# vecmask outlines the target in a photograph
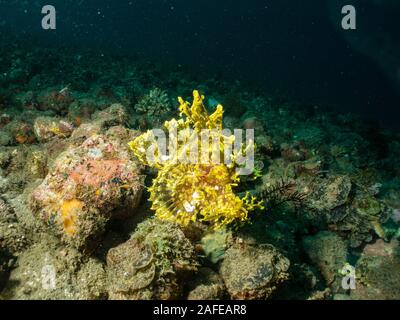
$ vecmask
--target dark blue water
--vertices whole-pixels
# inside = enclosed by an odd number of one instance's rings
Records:
[[[340,111],[357,112],[390,126],[400,127],[398,123],[400,104],[400,45],[398,39],[400,4],[390,0],[383,4],[378,1],[364,0],[347,1],[357,6],[357,31],[345,31],[340,28],[340,7],[348,2],[313,0],[307,1],[279,0],[261,1],[204,0],[200,1],[126,0],[76,0],[16,1],[0,1],[0,23],[2,32],[12,32],[28,39],[34,39],[43,47],[72,45],[82,49],[91,48],[105,53],[138,54],[173,65],[187,65],[192,71],[206,74],[218,74],[226,78],[238,79],[250,83],[268,92],[278,92],[304,103],[317,103],[331,106]],[[51,4],[57,8],[57,31],[43,31],[41,27],[41,6]]]

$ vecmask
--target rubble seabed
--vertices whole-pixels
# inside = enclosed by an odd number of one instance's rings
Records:
[[[364,121],[355,114],[338,114],[321,106],[298,104],[284,97],[264,93],[236,82],[186,73],[180,68],[165,70],[165,66],[138,59],[118,58],[100,54],[26,48],[14,44],[0,49],[0,299],[347,299],[400,299],[400,255],[399,250],[400,224],[400,134]],[[146,189],[157,173],[140,164],[129,149],[128,143],[147,130],[161,127],[165,121],[177,117],[178,95],[189,101],[194,88],[207,96],[204,102],[211,113],[220,102],[224,108],[223,127],[230,129],[255,129],[257,179],[245,178],[235,190],[239,196],[248,192],[265,201],[265,207],[249,214],[249,224],[228,226],[216,231],[199,221],[183,227],[174,223],[155,219]],[[356,290],[343,289],[341,268],[349,265],[356,267]]]

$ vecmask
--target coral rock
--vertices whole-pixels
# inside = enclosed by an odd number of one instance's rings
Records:
[[[338,236],[334,232],[322,231],[315,235],[306,237],[303,240],[304,249],[312,262],[316,265],[326,280],[327,285],[339,285],[336,283],[340,276],[338,270],[341,270],[347,262],[347,244]]]
[[[4,113],[0,115],[0,129],[1,129],[12,121],[12,117],[9,115]]]
[[[15,120],[8,124],[5,128],[5,130],[9,132],[13,137],[14,141],[18,144],[30,144],[34,143],[36,139],[34,133],[32,125],[26,122]]]
[[[61,90],[55,89],[49,89],[39,93],[37,100],[38,100],[38,108],[41,110],[50,110],[54,111],[58,114],[63,115],[67,113],[70,105],[74,100],[67,86],[66,88]]]
[[[103,133],[110,128],[114,126],[122,126],[126,124],[129,117],[126,109],[123,105],[119,104],[113,104],[108,108],[97,112],[93,114],[92,121],[81,124],[72,134],[71,138],[76,141],[77,140],[81,141],[89,138],[94,135]]]
[[[13,140],[13,138],[10,133],[4,131],[0,131],[0,146],[7,146],[12,144]]]
[[[17,218],[9,204],[5,200],[0,197],[0,253],[5,252],[9,254],[15,254],[19,252],[25,248],[27,241],[24,231],[22,227],[18,222]]]
[[[223,299],[226,291],[223,281],[219,275],[210,268],[201,268],[196,276],[196,278],[188,284],[191,289],[188,295],[188,300],[218,300]]]
[[[249,130],[249,129],[253,129],[257,132],[263,132],[264,130],[263,124],[262,123],[258,118],[258,117],[250,115],[246,116],[246,115],[244,116],[243,125],[242,123],[243,128]]]
[[[140,200],[143,188],[143,178],[140,174],[141,166],[131,159],[126,142],[133,134],[129,130],[121,128],[120,135],[126,134],[117,138],[112,135],[112,129],[109,135],[96,135],[88,139],[80,146],[72,146],[58,157],[49,173],[41,184],[31,195],[30,207],[36,216],[47,224],[54,227],[66,242],[70,243],[79,248],[84,247],[102,233],[105,224],[109,219],[125,217],[134,214]]]
[[[201,243],[203,251],[206,256],[211,262],[215,264],[222,260],[228,247],[232,240],[232,231],[223,228],[223,229],[211,232],[207,234],[201,239]]]
[[[93,258],[86,258],[82,254],[71,248],[61,248],[58,243],[51,239],[46,238],[32,246],[18,257],[18,266],[10,273],[10,280],[6,286],[3,293],[4,297],[13,299],[48,300],[90,300],[103,299],[107,298],[106,278],[106,274],[100,262]]]
[[[361,257],[357,262],[355,267],[356,277],[356,286],[355,290],[351,290],[351,298],[359,300],[400,300],[400,254],[400,249],[397,241],[393,241],[390,243],[385,243],[381,240],[378,240],[374,245],[370,245],[365,248]]]
[[[140,224],[130,240],[109,251],[107,255],[107,271],[110,285],[109,294],[111,299],[127,299],[131,300],[144,299],[159,299],[166,300],[180,298],[182,294],[184,280],[197,269],[197,262],[194,247],[176,224],[155,219],[151,219]]]
[[[319,210],[331,210],[342,205],[346,203],[351,190],[352,184],[350,178],[346,176],[335,176],[337,177],[332,177],[322,183],[314,194],[313,198],[316,198],[313,202],[313,207]]]
[[[224,281],[231,298],[236,299],[247,299],[251,300],[260,299],[265,299],[269,298],[279,285],[288,278],[289,260],[280,253],[271,245],[255,245],[236,244],[228,249],[225,255],[226,256],[221,265],[220,273]]]
[[[102,128],[108,128],[114,126],[123,125],[127,123],[128,119],[128,114],[126,108],[121,104],[116,103],[118,104],[113,104],[108,108],[104,110],[94,113],[93,118],[94,122],[96,122],[100,123]]]
[[[41,142],[46,142],[55,137],[66,138],[70,136],[74,130],[74,126],[70,123],[64,120],[56,118],[48,117],[39,117],[35,120],[34,127],[34,131],[37,139]]]

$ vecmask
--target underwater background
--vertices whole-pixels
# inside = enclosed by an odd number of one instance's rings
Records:
[[[358,10],[357,32],[341,30],[341,8],[347,3],[343,1],[310,1],[306,3],[294,3],[290,0],[276,1],[254,0],[250,2],[210,1],[188,5],[186,1],[121,1],[117,4],[113,1],[55,1],[51,3],[57,8],[57,31],[45,32],[41,29],[40,12],[46,1],[2,1],[2,28],[43,47],[72,46],[82,49],[94,49],[102,52],[127,55],[138,54],[173,65],[185,65],[204,74],[218,74],[222,76],[249,82],[269,91],[278,91],[307,103],[321,102],[342,111],[355,111],[398,128],[397,119],[400,81],[399,70],[398,16],[400,11],[396,1],[352,1]]]
[[[0,299],[308,299],[313,300],[400,299],[400,123],[400,62],[399,23],[400,5],[396,0],[309,1],[275,0],[230,1],[104,0],[70,0],[34,1],[0,0]],[[159,166],[145,161],[143,150],[151,129],[176,126],[181,130],[195,128],[255,129],[255,166],[252,176],[237,177],[229,165],[178,165],[169,160]],[[357,9],[357,30],[343,30],[341,8],[350,3]],[[56,8],[57,30],[43,30],[41,7],[50,4]]]

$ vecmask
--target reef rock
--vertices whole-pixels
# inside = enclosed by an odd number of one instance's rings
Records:
[[[322,183],[314,193],[313,198],[315,199],[312,204],[312,207],[322,211],[325,210],[331,210],[345,204],[348,198],[352,186],[350,178],[346,176],[333,176],[328,179]]]
[[[219,275],[210,268],[201,268],[193,281],[190,282],[189,285],[190,290],[187,299],[190,300],[219,300],[224,298],[226,289],[223,281]]]
[[[13,143],[17,144],[26,145],[33,144],[36,140],[33,129],[32,125],[30,123],[23,121],[15,120],[11,122],[3,129],[11,135],[13,139]]]
[[[12,121],[12,116],[8,114],[4,113],[2,114],[0,114],[0,129],[2,129],[8,124]]]
[[[215,264],[222,260],[223,260],[226,251],[232,241],[233,236],[231,231],[226,228],[221,229],[207,233],[203,238],[202,236],[201,242],[202,248],[205,255],[211,263]]]
[[[55,137],[66,138],[70,136],[74,130],[74,126],[70,123],[64,120],[58,118],[48,117],[39,117],[35,119],[34,126],[34,130],[36,137],[39,142],[46,142]]]
[[[51,110],[59,114],[63,115],[67,113],[70,105],[74,100],[74,98],[71,93],[68,87],[66,87],[61,90],[55,89],[56,88],[51,89],[47,89],[39,93],[37,98],[38,104],[38,109],[46,111]]]
[[[92,98],[81,98],[83,99],[78,99],[73,102],[69,107],[68,114],[68,119],[73,123],[78,126],[82,123],[87,121],[91,119],[92,114],[97,110],[95,109],[99,109],[98,101],[96,99]]]
[[[13,138],[10,133],[4,131],[0,131],[0,146],[7,146],[12,144],[13,140]]]
[[[15,259],[15,255],[22,251],[25,247],[27,243],[24,230],[23,230],[22,226],[18,224],[18,220],[8,202],[0,196],[0,292],[7,279],[10,268],[14,265]]]
[[[126,142],[136,134],[128,129],[118,128],[111,128],[105,135],[95,135],[78,146],[72,145],[56,159],[52,168],[44,180],[33,192],[30,197],[30,207],[35,216],[46,223],[60,235],[65,242],[79,248],[88,247],[102,232],[107,221],[116,217],[121,218],[133,215],[140,201],[143,188],[143,176],[140,174],[142,167],[132,160]]]
[[[108,128],[114,126],[123,125],[127,123],[128,121],[128,113],[125,107],[121,104],[116,103],[118,104],[112,104],[109,108],[103,109],[105,110],[95,112],[93,115],[93,121],[98,123],[100,124],[102,128]]]
[[[164,222],[157,219],[150,219],[140,224],[130,240],[110,250],[107,255],[107,270],[109,282],[109,295],[110,299],[136,300],[141,299],[156,299],[167,300],[181,298],[184,281],[192,272],[197,271],[197,262],[194,247],[176,224],[169,222]]]
[[[22,227],[18,222],[18,220],[11,207],[4,199],[0,197],[0,252],[5,252],[9,254],[15,254],[21,251],[25,246],[27,241],[26,240],[25,233]]]
[[[351,291],[350,295],[352,299],[361,300],[400,300],[400,248],[397,240],[394,240],[390,243],[386,243],[382,240],[378,240],[375,244],[370,244],[365,247],[361,257],[357,262],[355,267],[356,277],[356,289]]]
[[[15,194],[21,194],[27,184],[45,176],[47,171],[47,156],[46,151],[34,145],[32,146],[28,146],[6,147],[0,148],[0,193]]]
[[[332,285],[335,289],[339,289],[337,288],[339,277],[339,271],[343,268],[347,261],[347,245],[339,236],[332,232],[326,231],[321,231],[315,235],[306,237],[303,240],[303,245],[306,252],[311,261],[315,264],[325,279],[328,286]]]
[[[11,273],[7,284],[2,294],[7,299],[24,300],[28,299],[33,300],[86,300],[103,299],[107,298],[106,277],[105,271],[100,262],[93,258],[87,258],[73,248],[63,248],[53,239],[49,237],[35,244],[19,256],[17,262],[17,266]]]
[[[83,140],[89,138],[94,135],[102,133],[111,127],[116,126],[121,126],[125,125],[128,121],[129,116],[126,109],[123,105],[119,104],[113,104],[108,108],[94,113],[90,122],[86,122],[81,124],[78,128],[73,131],[71,138],[74,140]]]
[[[271,245],[257,245],[235,244],[226,251],[224,260],[221,265],[220,272],[229,293],[232,299],[245,299],[252,300],[269,298],[276,289],[278,285],[288,279],[288,270],[290,265],[290,261],[280,253]]]

